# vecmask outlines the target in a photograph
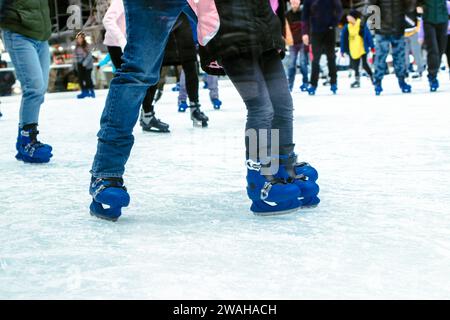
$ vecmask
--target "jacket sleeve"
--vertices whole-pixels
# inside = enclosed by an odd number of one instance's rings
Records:
[[[126,37],[123,33],[117,22],[120,16],[124,14],[124,8],[121,0],[113,0],[110,7],[107,11],[103,19],[103,23],[105,28],[108,33],[110,33],[113,38],[118,40],[118,42],[123,51],[124,47],[125,48],[127,41]]]
[[[302,35],[309,35],[310,27],[310,15],[311,5],[310,0],[305,0],[303,5],[302,20]]]
[[[366,23],[364,28],[365,36],[365,41],[367,41],[367,44],[370,49],[375,48],[375,44],[374,43],[372,34],[367,24]]]

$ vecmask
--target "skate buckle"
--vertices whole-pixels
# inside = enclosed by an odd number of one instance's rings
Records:
[[[273,186],[274,185],[270,182],[266,182],[264,186],[261,190],[261,200],[266,200],[269,196],[269,194]]]

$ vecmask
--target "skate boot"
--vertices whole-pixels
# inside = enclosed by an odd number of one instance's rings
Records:
[[[302,204],[299,200],[300,194],[300,190],[294,183],[290,183],[281,178],[278,178],[273,175],[263,175],[261,170],[264,166],[260,163],[255,162],[251,160],[247,160],[247,193],[249,198],[252,202],[251,210],[255,215],[262,216],[280,215],[290,213],[300,208]],[[266,169],[271,165],[267,165]]]
[[[170,133],[169,126],[169,125],[156,118],[154,112],[146,113],[142,110],[141,109],[140,124],[144,132],[149,132],[166,133]]]
[[[81,93],[78,96],[77,94],[77,99],[84,99],[91,96],[90,95],[90,94],[88,90],[84,89],[83,89]]]
[[[213,105],[214,109],[219,110],[220,110],[222,103],[222,101],[217,98],[216,99],[212,99],[211,101]]]
[[[17,160],[22,161],[26,163],[48,163],[52,157],[52,146],[42,143],[37,140],[37,136],[39,132],[37,129],[37,124],[29,124],[31,125],[26,125],[21,129],[19,129],[18,137],[16,145],[17,154],[16,157]]]
[[[317,87],[313,86],[309,86],[307,90],[307,91],[310,96],[314,96],[316,93]]]
[[[431,92],[436,92],[438,90],[439,86],[439,82],[437,78],[435,77],[433,78],[429,77],[429,81],[430,89]]]
[[[188,105],[186,101],[181,101],[178,106],[178,112],[185,112],[189,106]]]
[[[280,166],[279,177],[291,183],[295,183],[300,190],[301,193],[299,198],[302,208],[307,208],[316,207],[320,202],[318,196],[320,189],[317,183],[318,178],[319,178],[317,170],[307,163],[303,162],[297,162],[297,156],[293,151],[295,146],[288,146],[280,148],[280,153],[285,154],[280,157]]]
[[[161,98],[163,94],[163,90],[159,89],[158,89],[155,95],[154,102],[154,103],[158,102]]]
[[[337,84],[332,84],[330,88],[330,89],[334,95],[336,95],[338,90]]]
[[[351,84],[351,88],[359,88],[361,87],[360,82],[360,78],[358,77],[354,80],[356,81]]]
[[[208,127],[208,123],[209,119],[200,109],[200,104],[198,103],[191,103],[190,107],[191,113],[191,119],[193,122],[194,127],[201,127],[205,128]]]
[[[383,89],[381,83],[379,84],[375,84],[375,92],[376,96],[380,96],[383,91]]]
[[[94,89],[90,89],[89,92],[89,97],[94,98],[96,98],[96,95]]]
[[[172,91],[175,92],[179,92],[180,90],[180,85],[181,84],[177,83],[176,84],[173,88],[172,86]]]
[[[116,222],[121,215],[121,209],[128,206],[130,202],[130,197],[125,186],[124,186],[122,178],[112,178],[96,179],[92,176],[90,188],[90,195],[92,196],[93,200],[90,206],[90,214],[101,219]]]
[[[412,92],[412,88],[411,85],[407,84],[404,79],[403,80],[399,80],[399,85],[403,93],[410,93]]]
[[[308,90],[308,85],[309,87],[308,83],[303,83],[300,87],[301,92],[307,92]]]

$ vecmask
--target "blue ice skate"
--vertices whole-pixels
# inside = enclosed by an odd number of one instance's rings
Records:
[[[78,96],[77,94],[77,99],[84,99],[90,97],[91,95],[89,91],[90,90],[84,89],[82,89],[82,91]]]
[[[220,109],[222,105],[222,101],[217,98],[216,99],[212,99],[211,101],[213,105],[214,109],[219,110],[220,110]]]
[[[130,197],[124,184],[122,178],[114,178],[96,179],[93,177],[91,181],[90,189],[90,193],[93,198],[93,200],[90,206],[90,211],[91,215],[109,221],[116,222],[122,214],[121,209],[128,206],[130,202]]]
[[[380,96],[383,91],[382,85],[381,84],[377,84],[376,86],[375,84],[375,92],[376,96]]]
[[[332,84],[330,88],[330,89],[334,95],[336,95],[338,90],[338,88],[337,84]]]
[[[299,198],[302,208],[316,207],[320,202],[318,195],[320,191],[319,185],[317,183],[319,176],[317,170],[307,163],[303,162],[297,162],[297,155],[293,152],[294,146],[290,146],[281,148],[281,153],[285,153],[280,158],[280,168],[278,176],[291,183],[295,183],[300,190],[301,194]]]
[[[89,92],[89,97],[94,98],[96,98],[96,95],[94,89],[90,89]]]
[[[301,92],[307,92],[308,90],[308,85],[309,87],[308,83],[303,83],[300,87]]]
[[[178,106],[178,112],[186,112],[186,111],[188,108],[189,107],[186,101],[181,101]]]
[[[406,80],[399,80],[399,85],[403,93],[410,93],[412,92],[412,88],[411,85],[408,84],[404,81]]]
[[[178,82],[173,88],[172,86],[172,91],[175,92],[179,92],[180,90],[180,83]]]
[[[308,87],[307,91],[310,96],[314,96],[316,93],[317,87],[313,86],[309,86],[309,89]]]
[[[429,77],[429,81],[430,89],[431,92],[436,92],[439,88],[440,85],[438,79],[436,77],[434,78]]]
[[[33,124],[31,125],[27,125],[23,128],[19,130],[16,146],[17,153],[16,158],[17,160],[22,161],[26,163],[48,163],[52,157],[52,146],[42,143],[37,140],[37,135],[40,133],[37,129],[37,124]]]
[[[247,183],[248,181],[247,192],[248,196],[252,202],[251,210],[255,215],[264,216],[280,215],[292,212],[301,207],[302,203],[299,201],[300,191],[296,184],[287,182],[283,179],[270,175],[264,175],[262,172],[262,165],[251,160],[247,160]]]

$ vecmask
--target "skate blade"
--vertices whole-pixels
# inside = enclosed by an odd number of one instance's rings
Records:
[[[170,130],[166,130],[150,129],[146,129],[148,130],[143,129],[143,132],[156,133],[170,133]]]
[[[298,212],[300,208],[294,208],[296,209],[291,209],[283,211],[271,212],[253,212],[254,215],[260,217],[268,217],[281,216],[291,214]]]
[[[101,220],[103,220],[111,222],[117,222],[119,218],[112,218],[100,215],[97,214],[92,211],[90,211],[90,215],[97,218]]]

